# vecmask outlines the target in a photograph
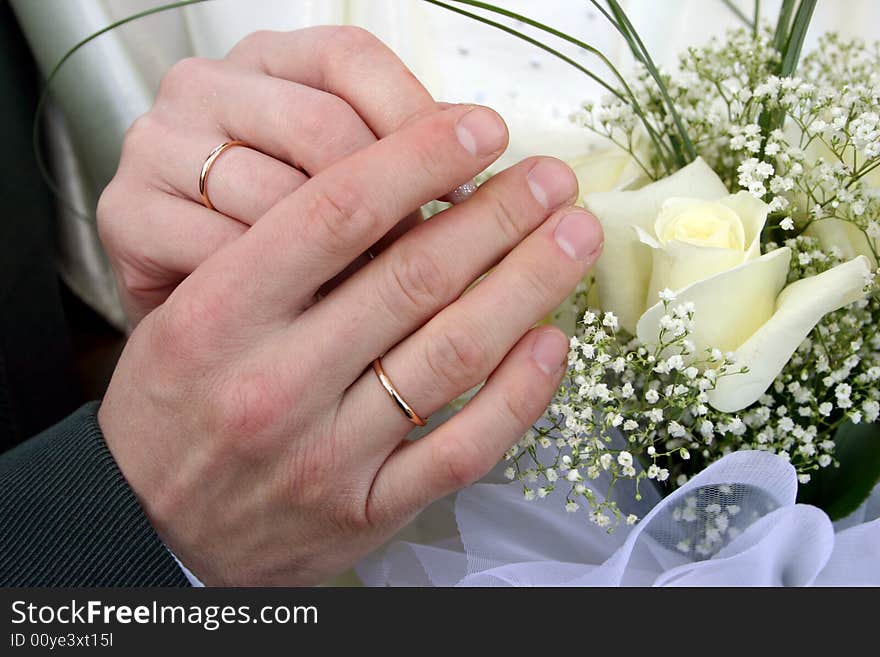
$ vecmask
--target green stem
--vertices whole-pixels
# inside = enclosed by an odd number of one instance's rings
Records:
[[[816,4],[816,0],[801,0],[795,12],[795,0],[783,0],[774,36],[774,47],[779,52],[781,61],[778,71],[779,77],[787,77],[793,75],[797,67],[806,33]],[[762,153],[769,135],[774,129],[781,127],[785,119],[785,112],[765,108],[760,115],[758,122],[763,136],[762,143]],[[792,13],[794,17],[792,22]]]
[[[625,38],[633,40],[642,54],[642,60],[658,87],[667,107],[668,112],[676,126],[687,159],[684,163],[696,159],[697,154],[681,118],[669,94],[665,83],[662,78],[647,49],[624,11],[616,0],[606,0],[621,23],[613,23]]]
[[[669,162],[665,159],[667,147],[650,122],[624,77],[603,53],[593,46],[567,34],[518,13],[477,0],[451,0],[454,2],[467,5],[504,16],[521,22],[579,47],[596,56],[610,71],[617,79],[623,87],[628,100],[619,92],[614,93],[621,101],[628,102],[642,122],[657,151],[667,173],[671,172]],[[457,9],[437,0],[424,0],[430,3],[492,25],[510,33],[510,29],[472,13]],[[531,43],[541,46],[540,42],[527,39]]]
[[[867,174],[876,169],[880,166],[880,158],[879,158],[871,163],[864,166],[859,172],[855,174],[848,187],[852,186],[852,185]]]
[[[786,45],[780,73],[782,77],[792,76],[796,70],[805,38],[816,4],[816,0],[802,0],[798,7]]]
[[[67,51],[54,66],[47,76],[35,109],[32,131],[32,145],[38,169],[51,191],[77,214],[81,214],[80,210],[70,201],[64,197],[60,189],[52,179],[40,147],[41,135],[41,128],[40,117],[47,101],[52,83],[63,65],[77,52],[83,47],[100,36],[118,27],[141,18],[165,11],[203,2],[209,0],[183,0],[142,11],[117,21],[84,38]]]
[[[780,53],[782,53],[789,33],[789,27],[791,22],[791,18],[796,0],[783,0],[777,22],[774,34],[774,48]]]
[[[758,34],[760,26],[760,0],[754,0],[753,23],[752,28],[753,38],[757,39]]]
[[[732,0],[722,0],[722,3],[738,18],[747,26],[752,27],[753,25],[752,21],[748,17],[742,10],[741,11]]]
[[[626,101],[623,93],[610,85],[594,73],[562,53],[531,37],[514,29],[479,15],[450,5],[438,0],[424,0],[429,3],[478,21],[510,34],[544,50],[580,71],[595,81],[612,94],[622,100]],[[453,0],[451,1],[475,6],[508,16],[512,13],[498,8],[490,9],[491,5],[481,6],[485,3],[475,2],[470,2],[466,0]],[[551,28],[535,23],[528,23],[552,34],[556,31]],[[586,44],[578,43],[578,45],[601,57],[597,50]],[[516,19],[526,22],[522,17]]]

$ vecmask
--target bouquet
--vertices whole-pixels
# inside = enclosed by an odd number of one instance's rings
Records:
[[[608,142],[608,149],[573,163],[584,190],[601,180],[608,191],[587,193],[582,200],[604,226],[605,250],[594,271],[551,319],[572,333],[566,377],[541,422],[506,454],[506,478],[522,481],[522,494],[530,501],[563,489],[565,511],[585,513],[591,522],[609,530],[640,520],[621,498],[640,500],[646,486],[668,495],[721,457],[744,449],[774,453],[796,468],[801,499],[823,508],[834,520],[856,510],[880,478],[880,298],[876,276],[880,243],[880,48],[826,34],[815,51],[798,60],[815,1],[784,0],[775,25],[764,25],[730,5],[747,25],[681,55],[677,72],[659,70],[618,2],[592,3],[629,44],[637,69],[626,77],[589,44],[512,12],[480,2],[458,2],[512,18],[594,53],[609,72],[610,82],[546,45],[501,24],[450,5],[445,6],[514,33],[576,65],[606,88],[608,95],[572,118]],[[708,555],[726,542],[737,507],[683,505],[675,520],[707,523],[698,540],[681,540],[676,549]]]

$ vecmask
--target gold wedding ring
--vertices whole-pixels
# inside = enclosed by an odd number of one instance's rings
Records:
[[[386,391],[407,419],[417,426],[424,426],[426,423],[403,398],[396,389],[382,367],[381,358],[377,358],[372,362],[372,367]]]
[[[232,140],[221,144],[214,148],[209,154],[203,163],[199,177],[199,191],[203,204],[210,210],[215,210],[214,206],[210,200],[207,188],[207,179],[212,167],[218,158],[227,150],[236,146],[248,146],[245,142],[237,140]]]

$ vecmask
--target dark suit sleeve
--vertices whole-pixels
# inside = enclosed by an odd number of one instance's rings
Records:
[[[0,586],[188,586],[188,581],[153,529],[107,447],[96,418],[97,402],[85,406],[58,424],[0,456]]]

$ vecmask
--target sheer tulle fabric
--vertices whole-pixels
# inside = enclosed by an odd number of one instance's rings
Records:
[[[880,486],[856,513],[835,525],[819,508],[796,503],[797,481],[795,471],[786,461],[765,452],[746,451],[730,454],[703,471],[677,491],[662,500],[656,492],[643,486],[643,500],[627,510],[643,517],[634,527],[621,524],[613,534],[589,522],[580,509],[575,517],[563,510],[565,486],[539,501],[524,501],[521,483],[480,483],[427,509],[418,521],[435,532],[430,542],[398,541],[361,563],[356,570],[366,585],[421,586],[728,586],[880,585]],[[620,490],[620,501],[632,498],[632,491]]]

